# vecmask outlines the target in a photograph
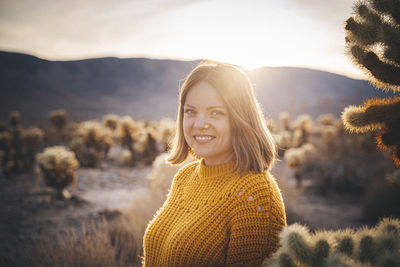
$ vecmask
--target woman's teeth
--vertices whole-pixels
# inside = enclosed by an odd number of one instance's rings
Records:
[[[201,141],[211,140],[213,137],[209,136],[195,136],[195,139]]]

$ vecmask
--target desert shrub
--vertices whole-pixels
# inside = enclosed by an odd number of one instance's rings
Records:
[[[110,240],[107,225],[108,224],[104,223],[86,223],[82,225],[80,229],[67,226],[62,228],[60,227],[54,232],[47,232],[41,235],[35,236],[31,244],[27,246],[27,250],[29,266],[46,267],[61,266],[59,267],[82,266],[117,267],[118,266],[129,266],[127,265],[121,265],[116,259],[116,252]]]
[[[69,145],[76,154],[81,166],[90,167],[95,167],[99,164],[102,159],[106,158],[109,150],[113,144],[112,134],[110,130],[98,122],[96,121],[87,121],[80,124],[74,132],[73,137]]]
[[[285,267],[290,266],[319,267],[342,266],[368,266],[387,267],[400,265],[400,220],[385,218],[375,228],[362,228],[354,230],[349,229],[334,231],[323,231],[311,233],[307,227],[297,224],[290,225],[283,230],[280,235],[280,241],[281,247],[271,258],[264,261],[262,267],[277,266]]]
[[[69,193],[64,189],[69,185],[77,183],[77,178],[74,170],[80,166],[75,156],[74,152],[70,151],[68,148],[60,146],[55,146],[46,148],[43,152],[37,155],[38,163],[37,172],[39,176],[45,185],[55,190],[58,198],[69,198]]]

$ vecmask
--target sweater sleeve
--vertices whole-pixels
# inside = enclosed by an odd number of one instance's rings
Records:
[[[260,266],[265,258],[270,256],[279,248],[279,233],[286,224],[286,218],[284,206],[280,192],[274,179],[266,173],[245,178],[251,181],[245,184],[235,192],[238,201],[233,213],[232,219],[230,224],[229,239],[226,260],[226,266]]]

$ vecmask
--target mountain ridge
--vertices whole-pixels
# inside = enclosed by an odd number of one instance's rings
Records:
[[[110,113],[121,115],[130,115],[135,119],[155,120],[164,117],[175,118],[178,102],[179,88],[186,76],[201,60],[184,61],[165,59],[103,57],[68,61],[52,61],[21,53],[0,51],[0,120],[6,121],[11,110],[20,110],[24,123],[42,125],[47,123],[49,110],[64,108],[72,120],[101,119],[103,115]],[[341,75],[320,70],[292,67],[263,67],[252,70],[246,70],[255,88],[256,94],[267,116],[277,118],[279,112],[287,111],[293,116],[303,113],[307,113],[313,116],[323,113],[333,113],[338,116],[345,106],[361,104],[366,98],[387,96],[387,94],[373,88],[367,81],[354,79]]]

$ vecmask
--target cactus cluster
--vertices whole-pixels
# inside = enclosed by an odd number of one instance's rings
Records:
[[[69,146],[75,153],[79,161],[82,166],[91,167],[96,167],[102,159],[106,158],[110,148],[113,144],[112,133],[109,128],[107,128],[100,123],[96,121],[85,121],[80,124],[75,131],[75,132]]]
[[[118,135],[120,144],[124,147],[129,151],[129,156],[127,156],[129,165],[134,166],[139,162],[146,165],[152,164],[152,163],[156,157],[160,152],[157,143],[160,139],[165,139],[169,138],[166,136],[168,133],[164,127],[163,131],[159,135],[160,131],[153,126],[146,122],[139,122],[135,121],[129,116],[125,116],[121,118],[119,131]]]
[[[0,152],[1,156],[0,161],[0,165],[6,177],[11,177],[13,173],[24,171],[29,169],[34,165],[35,155],[43,147],[44,132],[40,129],[36,127],[32,127],[27,129],[24,129],[21,123],[21,116],[19,112],[15,111],[10,114],[9,123],[11,128],[4,127],[2,131],[0,131]]]
[[[349,229],[333,231],[323,231],[311,233],[307,227],[297,224],[293,224],[286,227],[280,234],[280,241],[281,247],[271,258],[264,261],[262,267],[320,267],[343,266],[363,266],[390,267],[400,266],[400,220],[396,219],[384,218],[375,228],[362,228],[355,230]]]
[[[348,53],[352,61],[359,67],[366,72],[369,77],[369,81],[379,88],[396,92],[400,91],[400,0],[363,0],[358,2],[354,7],[354,11],[355,15],[347,20],[345,28],[347,33],[346,42]],[[358,107],[354,106],[347,107],[344,111],[342,117],[346,127],[350,131],[361,133],[369,131],[377,131],[376,137],[379,149],[390,153],[395,164],[400,166],[400,97],[393,97],[385,99],[372,99],[368,100]]]
[[[39,176],[45,184],[47,186],[52,188],[56,190],[58,198],[68,198],[69,194],[65,189],[69,185],[77,183],[77,178],[74,170],[78,168],[79,164],[75,156],[75,153],[71,151],[67,148],[63,146],[55,146],[51,147],[47,147],[42,153],[37,154],[38,164],[37,171]]]

